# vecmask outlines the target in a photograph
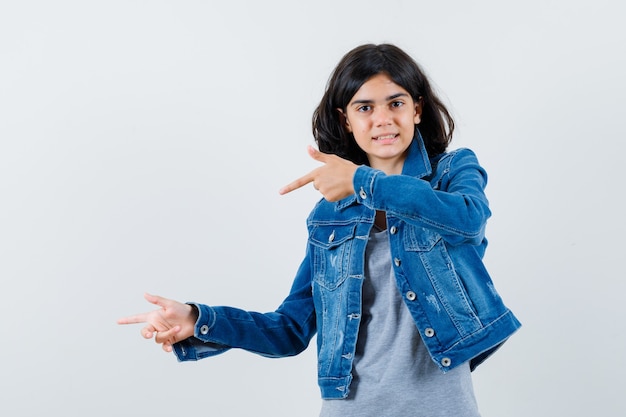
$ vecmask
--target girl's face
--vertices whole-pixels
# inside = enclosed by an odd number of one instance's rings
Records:
[[[367,154],[371,168],[382,170],[388,174],[400,174],[409,147],[414,135],[414,126],[420,122],[421,110],[420,102],[415,102],[406,90],[393,82],[387,74],[378,74],[371,78],[362,85],[348,104],[345,111],[339,110],[344,116],[346,129],[353,134],[357,145]]]

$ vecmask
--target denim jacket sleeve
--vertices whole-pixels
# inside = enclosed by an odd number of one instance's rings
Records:
[[[434,171],[426,180],[408,175],[387,175],[381,171],[365,166],[358,167],[353,180],[357,201],[372,209],[386,211],[388,216],[394,216],[409,223],[435,230],[450,244],[454,245],[463,243],[480,244],[483,239],[486,223],[491,214],[484,191],[487,183],[487,174],[479,164],[475,155],[470,149],[460,149],[444,155],[437,163]]]
[[[194,336],[175,344],[174,351],[179,361],[196,360],[222,353],[231,348],[241,348],[267,357],[280,357],[296,355],[305,349],[316,331],[315,313],[311,289],[310,257],[306,256],[298,271],[289,295],[275,311],[266,313],[253,312],[226,306],[210,306],[192,303],[198,308],[199,315],[194,330]]]

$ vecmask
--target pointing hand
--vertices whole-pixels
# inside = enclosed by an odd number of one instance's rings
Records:
[[[340,200],[354,193],[353,178],[358,166],[350,161],[333,154],[325,154],[309,146],[307,150],[310,156],[317,161],[324,164],[280,189],[279,193],[283,195],[300,188],[310,183],[323,195],[325,199],[332,202]]]

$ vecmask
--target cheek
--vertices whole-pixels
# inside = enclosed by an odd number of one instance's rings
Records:
[[[371,143],[371,137],[368,132],[355,132],[357,131],[353,132],[353,136],[356,143],[362,150],[365,150],[365,148],[369,147]]]
[[[369,141],[370,138],[368,133],[363,131],[354,131],[353,134],[354,138],[357,143],[362,142]]]
[[[354,122],[350,123],[346,126],[349,132],[350,132],[354,135],[356,140],[364,135],[369,134],[369,128],[366,124],[361,121],[356,121],[358,122]]]

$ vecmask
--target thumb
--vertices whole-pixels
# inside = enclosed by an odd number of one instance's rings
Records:
[[[147,301],[160,307],[164,308],[167,300],[159,296],[153,295],[145,292],[144,297]]]
[[[326,163],[329,159],[329,155],[321,152],[310,145],[308,145],[307,150],[310,156],[314,159],[319,162]]]

